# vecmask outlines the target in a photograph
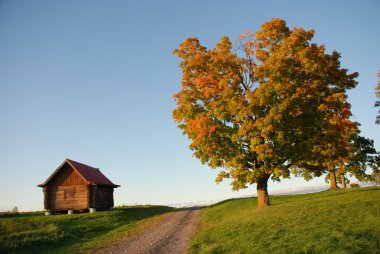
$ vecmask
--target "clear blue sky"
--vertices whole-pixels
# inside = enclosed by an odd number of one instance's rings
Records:
[[[39,210],[43,208],[43,191],[35,186],[44,181],[60,164],[66,157],[100,168],[112,181],[123,186],[115,191],[115,204],[128,204],[143,203],[164,204],[219,199],[256,193],[254,186],[240,192],[231,192],[228,181],[216,186],[214,179],[217,172],[204,166],[192,156],[187,139],[176,127],[170,115],[175,105],[171,96],[180,89],[180,77],[179,60],[172,54],[172,50],[187,37],[197,36],[205,46],[212,47],[224,34],[235,40],[239,34],[247,30],[257,31],[262,23],[274,17],[284,18],[290,26],[299,26],[316,31],[315,42],[326,45],[329,51],[335,49],[342,54],[342,66],[360,74],[358,87],[349,93],[349,100],[352,105],[353,119],[360,122],[363,135],[375,140],[376,147],[380,149],[380,127],[374,124],[376,114],[374,88],[377,82],[376,74],[380,66],[380,1],[152,1],[54,1],[48,0],[20,1],[2,0],[0,4],[0,210],[9,209],[17,205],[21,210]],[[298,186],[322,184],[324,179],[316,179],[311,182],[304,182],[301,178],[279,183],[270,183],[270,191]]]

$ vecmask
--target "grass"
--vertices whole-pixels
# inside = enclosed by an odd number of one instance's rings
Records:
[[[155,220],[160,215],[173,210],[171,207],[159,206],[136,206],[132,207],[122,207],[116,208],[112,211],[69,215],[60,215],[46,216],[41,212],[0,215],[0,253],[89,253],[93,250],[110,244],[123,236],[127,237],[138,232],[146,225]]]
[[[257,210],[257,198],[228,200],[202,210],[201,227],[191,242],[190,253],[361,253],[380,253],[380,188],[376,187],[362,188],[332,191],[310,194],[286,196],[271,196],[272,206]]]

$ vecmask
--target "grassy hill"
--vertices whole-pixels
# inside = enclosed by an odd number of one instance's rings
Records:
[[[362,253],[380,253],[380,187],[361,188],[321,192],[321,193],[286,196],[271,196],[272,207],[257,210],[257,198],[252,198],[228,200],[204,209],[201,220],[201,227],[192,242],[190,248],[190,253]]]
[[[159,206],[135,206],[133,207],[121,207],[117,208],[112,211],[69,215],[65,214],[63,215],[45,216],[42,212],[28,213],[24,213],[12,215],[0,215],[0,253],[85,253],[111,243],[120,238],[137,233],[160,215],[173,210],[171,207]]]

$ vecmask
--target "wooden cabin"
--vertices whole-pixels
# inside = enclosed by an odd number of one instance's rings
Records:
[[[76,211],[91,211],[111,209],[114,205],[113,193],[115,188],[120,186],[111,182],[99,169],[68,159],[66,159],[43,184],[37,186],[43,188],[44,198],[44,208],[48,211],[56,212],[61,211],[67,211],[71,212]]]

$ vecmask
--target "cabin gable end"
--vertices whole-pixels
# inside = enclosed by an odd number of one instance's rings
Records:
[[[49,187],[69,186],[73,186],[86,185],[87,183],[83,178],[72,166],[67,163],[64,163],[54,175],[50,178],[46,184]]]

